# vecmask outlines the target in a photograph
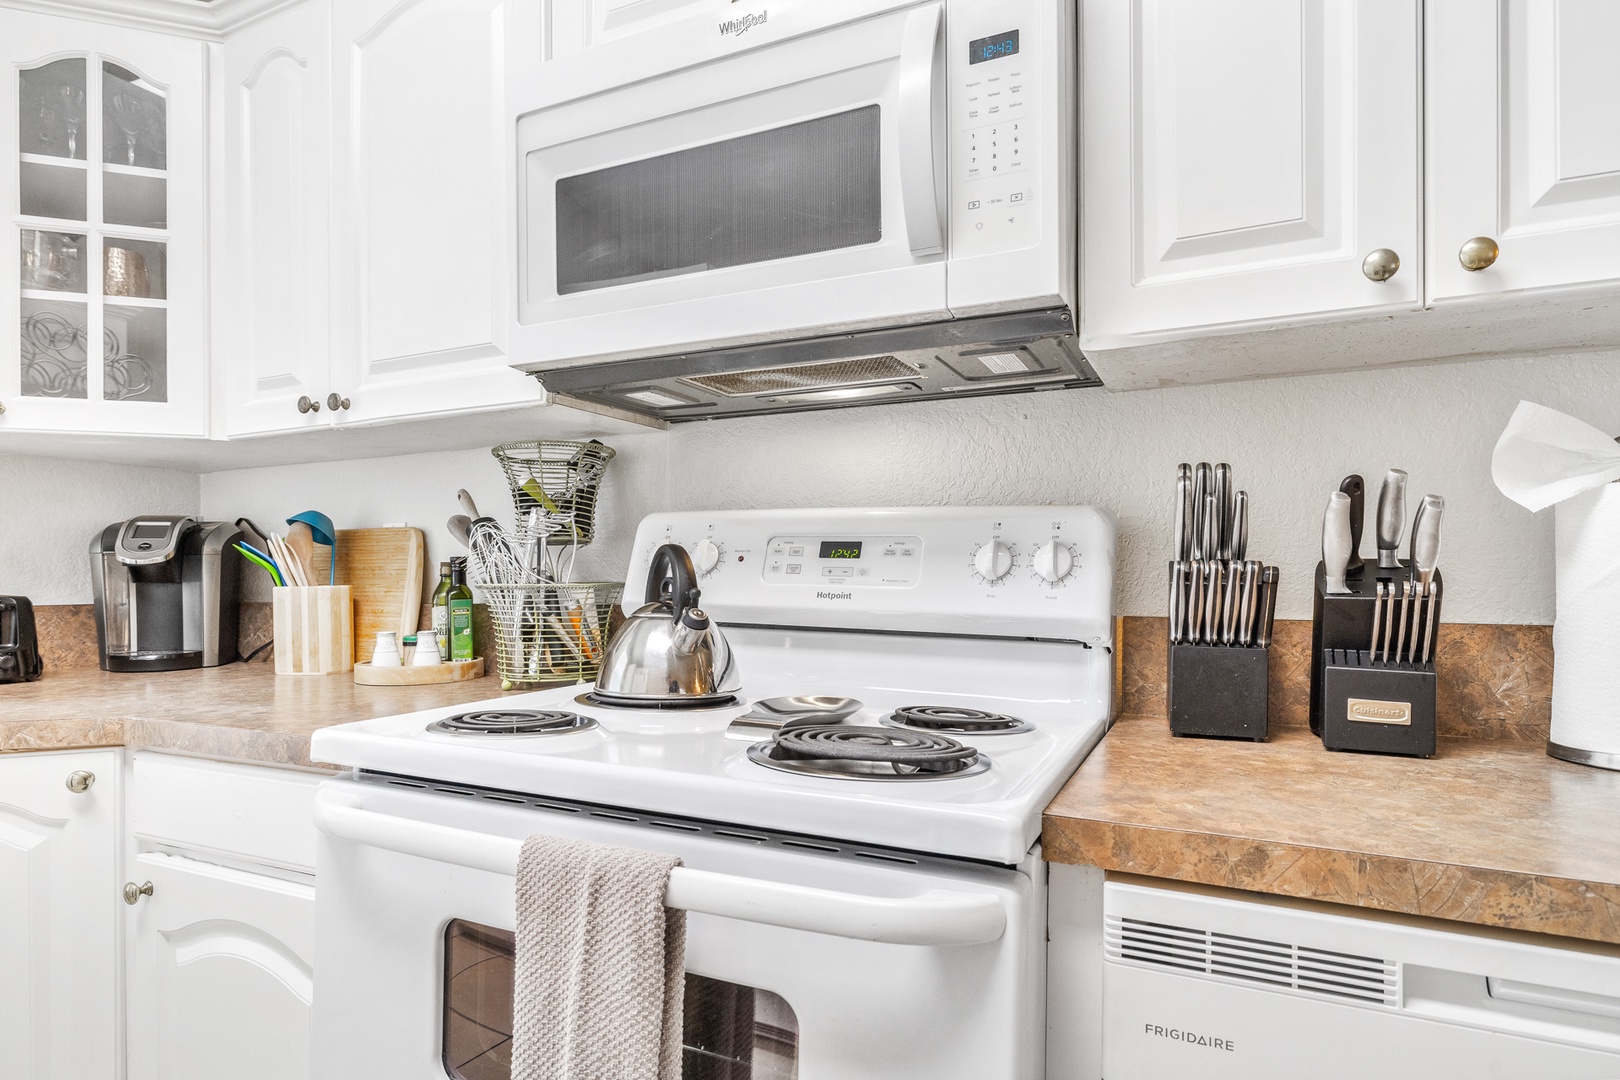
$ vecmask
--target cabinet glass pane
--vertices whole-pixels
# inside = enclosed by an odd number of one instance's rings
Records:
[[[556,181],[558,292],[563,294],[867,244],[881,240],[880,106],[871,106]]]
[[[160,170],[166,169],[166,103],[162,94],[128,70],[111,63],[103,63],[103,159],[104,163]]]
[[[21,302],[21,392],[24,397],[86,398],[88,304],[23,298]]]
[[[62,60],[20,72],[20,152],[83,161],[86,157],[86,61],[82,58]]]
[[[109,224],[161,229],[167,227],[166,202],[166,180],[160,176],[120,173],[108,171],[103,175],[104,191],[103,220]]]
[[[108,297],[132,297],[150,299],[166,299],[166,243],[108,237],[105,242],[103,261],[104,294]]]
[[[126,307],[108,301],[104,313],[104,399],[111,401],[163,402],[167,400],[167,371],[166,310],[162,308]]]
[[[87,174],[85,168],[67,167],[24,161],[20,167],[20,185],[19,200],[21,213],[30,216],[80,222],[87,221]]]
[[[86,292],[87,266],[86,236],[42,230],[22,229],[21,234],[21,288],[25,290],[40,290],[82,294]]]

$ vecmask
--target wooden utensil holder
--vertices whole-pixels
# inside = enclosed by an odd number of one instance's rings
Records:
[[[1244,738],[1263,742],[1268,736],[1269,647],[1244,647],[1185,643],[1169,645],[1168,670],[1168,709],[1172,735]]]
[[[354,664],[353,602],[350,586],[278,587],[273,589],[273,626],[275,667],[277,675],[320,675],[349,672]]]
[[[1428,757],[1435,753],[1436,707],[1436,651],[1430,646],[1428,660],[1374,660],[1371,647],[1379,581],[1399,591],[1410,578],[1409,567],[1380,568],[1369,561],[1361,577],[1348,579],[1349,594],[1326,593],[1324,568],[1319,562],[1315,577],[1309,726],[1329,750],[1354,750]],[[1444,598],[1441,576],[1437,572],[1434,625],[1437,637]],[[1428,614],[1421,604],[1411,616],[1423,615],[1426,628]],[[1398,637],[1398,626],[1389,638],[1392,650]],[[1386,608],[1385,618],[1399,606],[1393,603]]]

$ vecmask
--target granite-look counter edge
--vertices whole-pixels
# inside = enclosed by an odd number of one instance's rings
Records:
[[[1620,774],[1556,761],[1539,746],[1506,740],[1442,739],[1435,759],[1327,752],[1308,730],[1283,729],[1265,743],[1173,738],[1162,716],[1122,718],[1047,809],[1042,827],[1046,859],[1128,873],[1620,944]]]

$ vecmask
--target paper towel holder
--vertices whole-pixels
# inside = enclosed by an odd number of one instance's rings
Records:
[[[1565,746],[1548,739],[1546,751],[1549,756],[1572,763],[1614,771],[1620,771],[1620,754]],[[1615,441],[1620,444],[1620,436],[1615,436]],[[1620,483],[1620,479],[1616,479],[1613,483]]]

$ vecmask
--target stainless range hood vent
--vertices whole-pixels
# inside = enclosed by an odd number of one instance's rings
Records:
[[[1101,386],[1101,381],[1079,351],[1072,314],[1066,307],[958,318],[939,322],[776,342],[732,346],[674,355],[579,364],[546,370],[518,363],[541,381],[548,393],[580,405],[636,413],[671,422],[1042,390]]]
[[[828,390],[918,378],[918,370],[890,355],[853,360],[838,360],[737,372],[719,375],[690,377],[681,381],[731,397],[790,394],[807,391]]]

